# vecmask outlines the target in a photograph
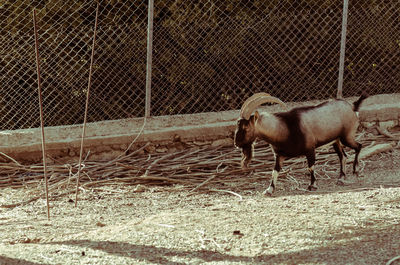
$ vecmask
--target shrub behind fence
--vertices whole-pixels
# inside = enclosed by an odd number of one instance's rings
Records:
[[[343,2],[339,0],[316,0],[254,1],[224,0],[173,1],[162,0],[155,1],[152,76],[151,116],[211,112],[238,109],[246,98],[256,92],[266,91],[286,101],[301,101],[336,97],[339,60]],[[39,121],[32,16],[32,8],[38,8],[38,18],[45,120],[46,126],[65,125],[82,123],[85,97],[87,85],[96,2],[91,0],[79,1],[50,0],[32,1],[17,0],[0,3],[0,76],[1,80],[0,101],[0,130],[39,127]],[[145,107],[147,13],[147,1],[101,1],[101,2],[88,121],[98,121],[143,116]],[[399,92],[400,74],[400,3],[396,1],[350,1],[349,7],[343,95],[348,96],[359,95],[364,89],[373,94]]]

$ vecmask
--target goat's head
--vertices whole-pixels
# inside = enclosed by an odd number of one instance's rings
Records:
[[[243,146],[251,144],[255,141],[256,137],[255,138],[254,122],[254,118],[253,116],[248,120],[242,118],[237,121],[237,126],[234,137],[234,143],[235,147],[239,148],[243,148]]]
[[[262,104],[267,102],[274,103],[278,103],[286,107],[285,103],[277,98],[273,97],[266,93],[256,93],[245,101],[242,107],[240,112],[240,116],[237,122],[237,126],[234,137],[234,145],[238,148],[242,148],[242,168],[246,168],[253,155],[253,144],[257,137],[256,134],[256,130],[257,122],[259,118],[259,114],[257,111],[253,116],[252,114],[255,109]]]

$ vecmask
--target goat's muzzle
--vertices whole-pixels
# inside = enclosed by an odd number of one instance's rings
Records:
[[[245,119],[239,119],[237,122],[237,127],[235,131],[234,138],[234,146],[237,148],[241,148],[247,144],[247,138],[248,138],[246,129],[249,125],[249,121]]]

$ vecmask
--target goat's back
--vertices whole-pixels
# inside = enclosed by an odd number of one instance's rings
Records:
[[[316,106],[295,108],[288,112],[289,115],[293,117],[298,117],[299,127],[304,137],[306,147],[307,146],[312,146],[317,147],[323,145],[341,137],[348,135],[354,136],[355,133],[358,126],[358,118],[356,114],[353,110],[353,106],[344,100],[332,100],[320,104]]]

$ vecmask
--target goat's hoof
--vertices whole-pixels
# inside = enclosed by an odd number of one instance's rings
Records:
[[[271,188],[267,188],[263,193],[263,195],[270,196],[274,195],[273,194],[273,191],[275,191]]]
[[[318,187],[317,186],[313,184],[314,185],[309,185],[308,188],[309,191],[314,191],[318,189]]]
[[[336,184],[340,186],[344,186],[345,184],[345,183],[344,179],[338,179],[337,183]]]
[[[347,180],[343,178],[339,179],[338,178],[337,185],[342,186],[353,184],[354,184],[354,181]]]
[[[338,178],[337,183],[335,184],[342,186],[344,186],[346,182],[346,176],[341,174]]]

